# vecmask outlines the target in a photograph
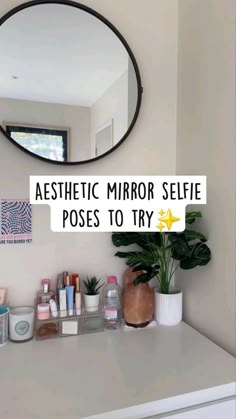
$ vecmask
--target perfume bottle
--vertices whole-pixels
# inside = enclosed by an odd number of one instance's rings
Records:
[[[42,285],[41,291],[38,292],[37,297],[37,304],[49,304],[50,299],[56,300],[56,296],[54,292],[55,291],[50,290],[50,280],[48,279],[43,279],[41,282],[41,287]]]
[[[75,274],[72,274],[71,279],[71,285],[74,286],[74,294],[73,299],[74,297],[74,304],[75,302],[75,296],[76,292],[79,292],[79,289],[76,288],[78,288],[79,280],[79,275],[77,273],[73,273]]]

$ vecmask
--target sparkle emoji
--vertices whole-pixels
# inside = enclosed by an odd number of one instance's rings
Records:
[[[165,227],[163,223],[160,222],[156,227],[161,231],[162,231],[164,227]]]
[[[162,208],[161,211],[158,213],[162,216],[161,217],[165,215],[165,212]]]
[[[173,223],[180,221],[180,218],[173,216],[171,209],[167,209],[169,210],[165,213],[162,209],[159,213],[161,216],[161,218],[159,218],[160,224],[156,226],[161,232],[165,226],[163,225],[166,224],[167,229],[170,231],[172,227]]]

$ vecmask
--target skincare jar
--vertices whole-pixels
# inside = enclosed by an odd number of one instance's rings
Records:
[[[16,307],[18,308],[13,308],[9,310],[9,336],[11,341],[16,342],[24,342],[29,340],[33,338],[34,328],[34,307]]]
[[[37,305],[37,316],[38,320],[46,320],[50,318],[50,305],[47,303],[42,303]]]

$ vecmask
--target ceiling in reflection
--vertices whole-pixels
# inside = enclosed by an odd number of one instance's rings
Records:
[[[128,70],[128,54],[118,38],[104,23],[90,14],[82,10],[60,4],[48,4],[31,7],[23,10],[13,16],[2,25],[0,40],[1,61],[0,84],[0,97],[51,103],[57,103],[71,105],[92,106],[117,79]]]

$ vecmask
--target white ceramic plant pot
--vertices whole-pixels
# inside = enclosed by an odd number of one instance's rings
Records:
[[[170,290],[170,294],[162,294],[159,290],[155,290],[155,318],[157,322],[161,325],[172,326],[177,325],[182,319],[182,292],[178,290],[172,289],[174,290]]]
[[[99,305],[99,300],[100,294],[94,295],[90,295],[84,294],[84,300],[85,308],[87,312],[94,312],[98,311]]]

